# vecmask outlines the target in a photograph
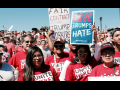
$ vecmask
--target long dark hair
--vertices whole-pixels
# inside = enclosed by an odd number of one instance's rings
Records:
[[[90,49],[88,45],[79,45],[76,50],[75,57],[73,63],[75,63],[79,62],[78,51],[81,47],[84,47],[88,53],[87,57],[85,61],[86,65],[87,64],[92,62]]]
[[[43,61],[41,65],[41,67],[45,66],[44,61],[44,57],[42,52],[40,48],[35,46],[32,47],[28,50],[26,58],[26,62],[23,73],[23,80],[26,81],[31,81],[32,80],[33,82],[34,72],[34,67],[32,63],[33,56],[36,51],[39,51],[43,57]]]

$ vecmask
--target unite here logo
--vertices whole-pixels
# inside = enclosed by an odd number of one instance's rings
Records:
[[[42,74],[36,75],[34,75],[34,77],[35,81],[53,81],[53,76],[51,72],[52,71],[49,71]]]
[[[21,61],[21,69],[24,69],[25,63],[25,61],[26,59],[22,60]]]
[[[64,65],[64,62],[60,62],[62,63],[56,63],[57,68],[57,72],[61,72]],[[53,63],[51,63],[51,65],[54,69],[55,68],[55,64]]]
[[[89,64],[85,67],[84,67],[77,69],[74,70],[76,79],[79,79],[86,76],[90,75],[90,74],[92,70]]]

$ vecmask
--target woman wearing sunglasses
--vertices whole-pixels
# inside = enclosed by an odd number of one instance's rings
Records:
[[[96,60],[95,61],[94,57],[91,57],[91,54],[90,49],[88,45],[79,45],[77,49],[76,54],[74,60],[67,68],[65,78],[66,81],[88,81],[88,74],[89,76],[93,68],[94,67],[98,64]]]
[[[69,55],[69,53],[64,52],[65,44],[66,43],[62,40],[64,39],[58,38],[56,39],[55,40],[53,46],[54,50],[53,48],[54,52],[53,50],[54,54],[55,55],[52,55],[46,58],[45,63],[45,64],[53,66],[54,69],[56,70],[58,78],[59,78],[60,75],[62,71],[64,64],[66,60],[71,61],[72,61],[71,58],[72,60],[72,56]],[[48,41],[49,43],[49,40]]]
[[[57,75],[55,69],[52,67],[48,65],[45,65],[44,62],[44,57],[42,52],[40,48],[35,46],[33,47],[32,47],[28,50],[26,58],[26,62],[25,62],[26,64],[24,68],[20,73],[19,76],[18,81],[58,81],[58,79],[56,75]]]

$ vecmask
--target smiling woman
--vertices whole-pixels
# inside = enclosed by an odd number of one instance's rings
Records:
[[[58,81],[58,78],[56,77],[56,73],[55,71],[51,66],[47,65],[44,64],[44,57],[42,52],[40,48],[35,46],[33,47],[32,47],[28,50],[26,58],[26,62],[25,62],[26,64],[24,70],[21,71],[19,75],[18,81]]]

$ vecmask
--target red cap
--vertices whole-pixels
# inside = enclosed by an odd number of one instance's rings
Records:
[[[64,43],[64,42],[62,38],[58,38],[56,39],[55,39],[54,43],[59,42]]]
[[[110,48],[114,49],[114,46],[110,43],[106,43],[101,46],[101,50],[100,51],[104,50],[102,49]]]

